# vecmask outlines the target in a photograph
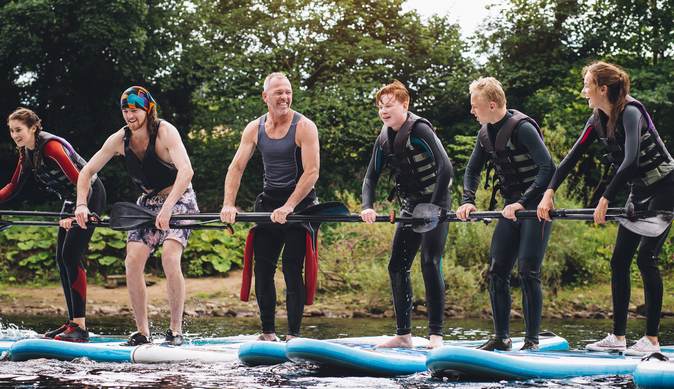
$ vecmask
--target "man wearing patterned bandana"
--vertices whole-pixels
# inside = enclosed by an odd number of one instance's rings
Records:
[[[108,138],[102,147],[82,170],[78,179],[76,216],[78,224],[84,229],[89,212],[86,202],[90,177],[102,169],[111,158],[117,155],[123,156],[130,176],[142,192],[136,203],[140,206],[158,213],[154,228],[143,228],[130,231],[127,238],[126,275],[130,299],[138,331],[130,336],[127,344],[132,346],[151,342],[147,311],[147,301],[144,274],[144,268],[148,257],[158,246],[162,245],[162,264],[167,280],[168,298],[171,314],[170,326],[166,334],[166,343],[174,345],[182,344],[182,319],[185,296],[185,285],[180,265],[182,253],[188,241],[190,230],[169,228],[169,222],[172,214],[190,214],[199,212],[194,191],[190,185],[193,172],[190,161],[177,129],[167,121],[158,119],[156,102],[145,88],[134,85],[123,92],[120,103],[126,125]]]

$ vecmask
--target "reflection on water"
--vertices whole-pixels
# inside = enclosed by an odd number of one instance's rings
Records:
[[[218,363],[140,364],[98,363],[83,359],[72,362],[64,362],[44,359],[24,362],[0,362],[0,387],[38,388],[141,387],[186,388],[297,388],[559,388],[585,388],[589,387],[612,388],[635,388],[629,377],[580,378],[564,380],[533,380],[522,382],[458,382],[436,379],[425,373],[400,378],[352,377],[335,376],[329,372],[317,370],[311,366],[288,363],[275,366],[247,367],[237,362]],[[319,338],[392,334],[395,328],[393,320],[306,318],[303,325],[304,336]],[[602,338],[611,328],[611,321],[587,320],[544,321],[544,328],[568,339],[572,347],[582,347],[585,343]],[[193,336],[229,336],[254,333],[259,323],[253,318],[190,318],[186,324],[186,330]],[[482,320],[451,320],[446,323],[446,339],[483,339],[491,332],[491,322]],[[126,335],[133,326],[131,318],[92,318],[88,320],[95,333]],[[33,317],[4,317],[2,328],[7,329],[7,323],[13,323],[23,328],[42,332],[60,322],[60,318]],[[662,322],[661,343],[674,345],[674,319],[667,319]],[[644,333],[645,320],[630,320],[628,338],[636,341]],[[414,335],[426,334],[425,321],[414,321]],[[168,322],[159,320],[153,323],[153,331],[158,334],[164,332]],[[517,337],[522,330],[521,320],[513,320],[512,334]],[[285,330],[284,323],[280,323],[279,332]]]

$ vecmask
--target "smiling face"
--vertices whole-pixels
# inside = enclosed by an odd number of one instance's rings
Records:
[[[275,77],[271,79],[270,78],[268,87],[262,94],[263,99],[267,106],[270,113],[276,116],[283,116],[289,114],[292,101],[292,87],[288,79],[284,77]]]
[[[35,145],[35,140],[37,128],[34,126],[29,128],[25,123],[19,120],[13,119],[14,120],[9,120],[8,125],[11,137],[18,147],[26,147],[30,149],[33,149]]]
[[[396,98],[394,94],[382,94],[377,103],[379,116],[385,126],[390,127],[395,130],[400,129],[407,118],[408,102],[402,102]]]
[[[135,131],[141,129],[146,126],[147,122],[147,113],[145,110],[134,108],[123,108],[122,113],[125,121],[130,130]]]
[[[586,100],[587,98],[589,107],[595,109],[602,108],[608,104],[608,99],[606,94],[608,89],[605,85],[600,87],[595,81],[595,77],[592,73],[588,71],[584,77],[584,84],[581,93]]]

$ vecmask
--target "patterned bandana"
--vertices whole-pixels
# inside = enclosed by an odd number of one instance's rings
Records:
[[[147,89],[140,86],[132,86],[123,92],[121,97],[120,102],[121,109],[129,108],[136,109],[142,109],[148,113],[156,106],[156,102]]]

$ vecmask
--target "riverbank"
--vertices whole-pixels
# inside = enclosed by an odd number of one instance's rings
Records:
[[[255,317],[258,313],[254,295],[248,303],[238,300],[241,281],[241,271],[231,271],[228,277],[186,278],[186,298],[185,315],[193,317]],[[544,317],[555,319],[605,319],[611,317],[610,285],[592,285],[592,286],[561,290],[555,295],[549,291],[545,291]],[[0,314],[53,315],[65,314],[65,306],[60,285],[53,284],[44,286],[26,286],[4,285],[0,294]],[[305,308],[305,316],[315,317],[366,318],[393,318],[392,306],[386,301],[373,300],[362,291],[350,293],[323,293],[319,291],[315,304]],[[88,314],[98,316],[131,315],[126,286],[122,284],[113,288],[107,285],[88,284]],[[490,313],[487,292],[478,295],[455,297],[446,303],[446,318],[490,318]],[[150,316],[167,314],[166,293],[166,283],[163,278],[148,277],[148,308]],[[643,290],[635,286],[632,291],[632,303],[630,307],[630,317],[641,317],[643,312]],[[665,302],[662,316],[674,316],[674,297],[670,287],[665,290]],[[285,316],[284,286],[281,274],[276,279],[279,298],[278,315]],[[418,319],[426,316],[426,310],[423,299],[416,297],[414,304],[414,314]],[[514,289],[512,317],[516,319],[522,316],[518,289]]]

